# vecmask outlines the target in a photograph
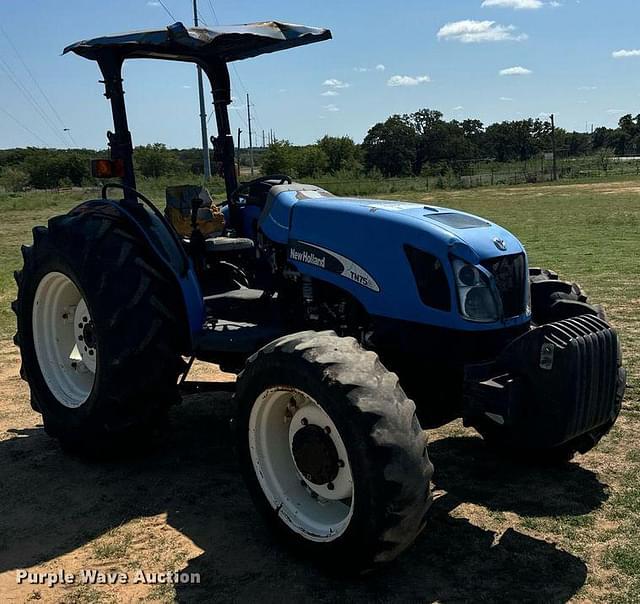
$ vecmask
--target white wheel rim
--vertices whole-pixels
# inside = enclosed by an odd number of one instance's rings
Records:
[[[68,408],[78,408],[86,402],[93,388],[95,378],[97,354],[92,322],[87,305],[75,283],[61,272],[49,272],[42,278],[35,293],[32,316],[33,341],[39,366],[44,379],[50,391],[61,404]]]
[[[309,540],[318,542],[331,541],[342,535],[349,525],[354,509],[354,489],[352,472],[345,445],[334,423],[322,407],[309,395],[299,390],[281,386],[265,390],[257,399],[252,408],[249,424],[249,448],[256,476],[262,490],[269,502],[280,518],[291,530]],[[305,428],[315,430],[322,429],[328,438],[322,437],[335,448],[339,464],[331,473],[332,479],[325,484],[300,470],[294,454],[293,443],[297,433]]]

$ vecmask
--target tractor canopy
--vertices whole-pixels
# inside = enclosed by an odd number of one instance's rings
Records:
[[[191,62],[202,68],[211,84],[218,134],[214,141],[214,154],[220,158],[228,198],[230,202],[238,186],[234,157],[234,145],[227,108],[231,101],[231,86],[227,63],[330,39],[331,30],[270,21],[244,25],[218,26],[214,29],[197,27],[189,28],[178,22],[163,28],[103,36],[74,43],[64,49],[63,54],[71,52],[97,62],[104,77],[105,96],[110,100],[115,130],[107,133],[112,160],[122,163],[122,183],[125,187],[125,199],[135,202],[136,198],[132,192],[136,187],[133,159],[133,145],[127,120],[122,79],[122,65],[125,60],[144,58]],[[237,219],[236,209],[232,206],[231,219],[233,225]]]
[[[63,54],[71,51],[86,58],[96,60],[105,52],[113,52],[123,59],[134,58],[152,58],[202,63],[206,64],[215,61],[231,62],[321,41],[331,38],[331,30],[270,21],[243,25],[217,26],[213,29],[209,28],[195,27],[187,28],[180,21],[163,29],[145,30],[104,36],[77,42],[66,47]]]

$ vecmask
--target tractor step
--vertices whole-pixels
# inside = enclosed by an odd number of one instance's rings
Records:
[[[259,289],[240,288],[215,295],[206,296],[204,300],[207,316],[213,320],[222,318],[239,322],[254,323],[273,322],[274,308],[272,296]]]
[[[196,343],[195,352],[196,357],[203,360],[213,360],[222,355],[244,355],[251,354],[269,342],[285,334],[285,328],[279,324],[260,325],[246,322],[222,319],[207,322],[201,335]]]

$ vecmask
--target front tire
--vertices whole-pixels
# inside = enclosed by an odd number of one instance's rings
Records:
[[[46,432],[58,438],[66,449],[76,453],[102,456],[122,450],[124,445],[137,444],[156,426],[163,421],[168,406],[178,400],[177,378],[182,366],[179,344],[179,309],[172,284],[163,278],[150,253],[116,218],[78,212],[50,219],[47,227],[35,227],[33,246],[23,246],[24,269],[16,274],[18,297],[12,306],[17,316],[18,330],[15,339],[21,350],[22,362],[21,376],[29,383],[32,407],[42,414]]]
[[[363,350],[353,338],[340,338],[333,332],[304,332],[282,338],[266,346],[252,357],[239,377],[237,389],[238,410],[237,433],[241,463],[252,497],[272,528],[290,544],[312,556],[321,563],[344,572],[362,572],[379,563],[391,560],[412,543],[424,526],[426,512],[431,502],[430,480],[433,470],[427,454],[426,438],[415,415],[415,407],[401,389],[396,376],[385,369],[374,353]]]

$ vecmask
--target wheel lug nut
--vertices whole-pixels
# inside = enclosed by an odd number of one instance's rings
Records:
[[[64,313],[62,316],[63,320],[67,320],[69,315],[67,314],[69,313]]]
[[[345,464],[343,460],[339,459],[337,463],[338,467],[343,468],[345,467]]]
[[[324,429],[326,433],[326,434],[330,434],[331,432],[331,428],[328,426],[327,425]]]
[[[78,326],[78,328],[82,329],[83,328],[83,324],[81,323],[79,323]]]
[[[92,350],[91,348],[88,352],[90,356],[93,356],[94,354],[93,348]]]
[[[82,320],[84,323],[88,322],[88,318],[85,316],[83,316]]]
[[[83,339],[84,339],[82,335],[79,335],[78,338],[79,341],[83,341]]]
[[[301,421],[301,422],[303,426],[307,426],[309,422],[308,421],[306,418],[302,418]]]
[[[328,482],[330,483],[327,483],[327,489],[331,491],[335,490],[333,489],[335,488],[333,483],[332,482]]]

